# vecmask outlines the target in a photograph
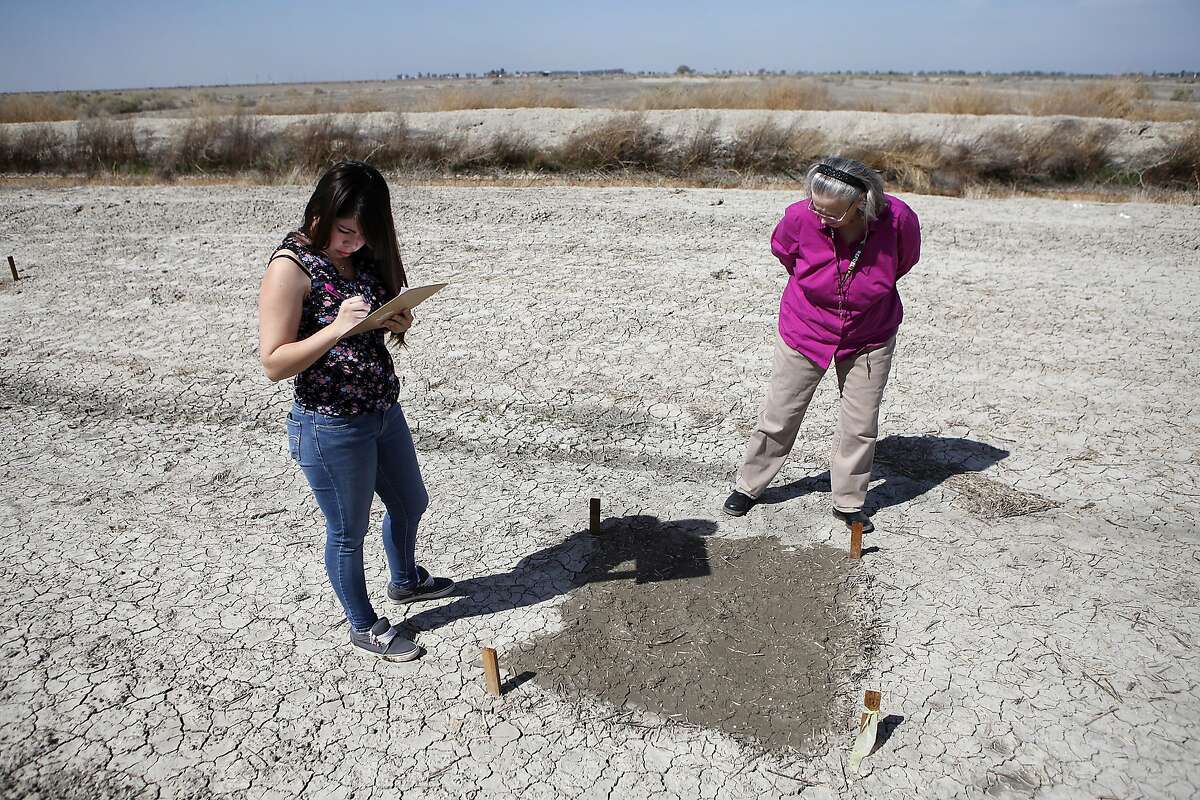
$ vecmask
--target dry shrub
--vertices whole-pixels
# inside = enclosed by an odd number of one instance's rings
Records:
[[[841,154],[862,161],[874,167],[888,182],[893,183],[908,191],[923,193],[956,193],[959,180],[947,173],[947,164],[953,163],[953,149],[938,141],[926,141],[906,136],[887,142],[879,147],[868,150],[850,148]]]
[[[444,111],[498,108],[576,108],[578,103],[560,92],[535,86],[509,87],[474,87],[456,87],[439,91],[419,103],[418,111]]]
[[[841,154],[866,162],[881,172],[885,179],[908,191],[958,195],[970,184],[999,182],[1038,185],[1107,179],[1111,177],[1110,132],[1096,129],[1084,130],[1078,122],[1064,121],[1047,131],[1031,133],[1004,131],[980,137],[969,145],[953,145],[940,141],[901,137],[874,148],[851,148]]]
[[[1167,149],[1156,163],[1141,172],[1138,177],[1143,186],[1152,185],[1183,189],[1200,193],[1200,121],[1189,126],[1185,133],[1169,145]]]
[[[141,92],[127,93],[118,91],[114,93],[101,95],[90,103],[84,111],[84,115],[89,116],[106,115],[110,116],[138,114],[155,111],[177,109],[181,104],[180,99],[168,93],[152,92]]]
[[[339,121],[331,116],[324,116],[317,119],[295,124],[288,129],[287,136],[289,160],[293,166],[303,170],[317,171],[345,159],[365,159],[376,147],[367,139],[359,125]]]
[[[409,169],[420,168],[459,169],[465,161],[465,146],[463,137],[414,133],[401,116],[397,115],[384,127],[365,130],[355,122],[330,116],[295,124],[288,129],[286,136],[287,165],[303,171],[319,172],[340,160],[351,159],[366,161],[382,169]]]
[[[569,171],[642,169],[655,170],[666,162],[667,150],[664,137],[639,114],[613,116],[598,123],[578,129],[555,151],[553,160],[558,167]]]
[[[546,168],[546,154],[539,150],[527,133],[522,131],[500,132],[490,140],[484,149],[483,163],[501,169],[516,169],[525,170]]]
[[[66,148],[64,135],[52,127],[44,124],[26,127],[18,133],[0,127],[0,172],[51,172],[63,169],[66,161]]]
[[[17,94],[13,95],[0,95],[0,124],[9,123],[25,123],[70,120],[77,118],[76,112],[64,98],[52,95]]]
[[[1141,82],[1112,80],[1094,82],[1076,86],[1068,86],[1034,98],[1028,104],[1027,113],[1039,116],[1060,115],[1130,119],[1140,118],[1146,111],[1146,102],[1150,97],[1149,88]]]
[[[957,164],[958,169],[968,171],[971,178],[987,181],[1019,181],[1037,183],[1062,182],[1101,177],[1106,171],[1111,161],[1110,146],[1113,132],[1097,129],[1085,130],[1075,121],[1062,121],[1047,131],[1026,134],[1014,131],[997,133],[978,139]]]
[[[464,163],[467,149],[465,136],[459,135],[447,135],[443,133],[419,133],[412,130],[401,116],[396,115],[388,126],[380,132],[373,135],[374,150],[365,157],[378,167],[405,169],[423,168],[440,169],[455,169]]]
[[[809,79],[778,79],[755,82],[736,81],[664,88],[646,91],[633,98],[626,107],[638,110],[703,108],[712,109],[822,110],[833,107],[829,92],[822,83]]]
[[[687,174],[717,166],[720,156],[720,145],[716,134],[718,123],[717,119],[708,118],[689,132],[681,130],[675,139],[680,143],[671,151],[672,169],[677,174]]]
[[[221,117],[193,118],[179,133],[158,166],[162,173],[257,170],[270,171],[277,163],[273,150],[279,139],[278,135],[265,129],[261,121],[252,116],[234,115]]]
[[[1008,97],[998,92],[975,88],[952,90],[945,89],[936,91],[928,98],[927,112],[936,113],[977,116],[1012,113],[1014,109]]]
[[[144,167],[149,161],[146,148],[139,143],[132,122],[118,123],[104,119],[78,122],[74,144],[74,163],[76,167],[88,172],[108,171]]]
[[[761,122],[743,127],[735,135],[729,149],[729,164],[735,170],[760,174],[790,174],[802,164],[810,161],[821,154],[827,145],[822,136],[814,131],[801,129],[795,123],[785,128],[777,124],[773,119],[767,118]]]

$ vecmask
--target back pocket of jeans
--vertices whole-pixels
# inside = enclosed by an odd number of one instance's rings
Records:
[[[292,459],[298,463],[300,460],[300,449],[301,427],[300,423],[291,418],[290,414],[286,421],[289,454]]]

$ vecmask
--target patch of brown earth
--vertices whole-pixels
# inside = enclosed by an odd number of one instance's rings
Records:
[[[516,673],[533,672],[538,683],[566,696],[597,697],[617,707],[646,710],[675,722],[716,728],[735,735],[751,737],[767,747],[807,750],[828,730],[856,674],[876,652],[865,608],[856,602],[869,579],[850,562],[845,551],[823,546],[805,549],[784,546],[773,537],[732,540],[698,535],[681,524],[636,517],[608,520],[593,547],[587,571],[563,606],[563,629],[509,655],[509,665]]]

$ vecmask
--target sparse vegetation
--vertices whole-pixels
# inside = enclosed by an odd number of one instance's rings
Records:
[[[1194,122],[1184,134],[1171,144],[1158,161],[1138,174],[1139,183],[1143,186],[1163,186],[1200,194],[1200,122]]]
[[[59,121],[77,119],[77,112],[63,98],[50,95],[28,94],[13,94],[9,95],[0,95],[0,123],[23,123]]]
[[[971,115],[989,115],[1013,113],[1016,111],[1010,98],[999,92],[978,88],[953,90],[938,90],[929,96],[927,111],[935,113]]]
[[[168,115],[174,111],[220,117],[243,112],[264,115],[310,115],[344,113],[437,111],[522,107],[567,108],[584,106],[641,110],[689,108],[795,110],[858,110],[890,113],[931,112],[976,115],[1007,113],[1060,114],[1177,122],[1200,118],[1194,88],[1171,83],[1158,91],[1162,99],[1154,99],[1154,79],[1114,78],[1081,79],[1028,76],[969,76],[953,79],[902,74],[853,76],[846,74],[798,76],[769,75],[703,76],[683,64],[669,80],[649,87],[632,76],[621,81],[616,92],[585,80],[497,75],[490,80],[379,81],[342,84],[226,87],[183,87],[167,89],[10,94],[0,96],[0,123],[56,121],[149,114]]]
[[[821,155],[825,147],[823,138],[811,131],[801,129],[794,125],[784,128],[769,118],[760,123],[742,128],[737,133],[730,148],[729,163],[736,170],[759,174],[793,174],[801,166]]]
[[[495,87],[454,87],[436,92],[412,109],[416,111],[445,111],[496,108],[574,108],[578,106],[577,102],[562,92],[533,86],[508,86],[503,84]]]
[[[823,84],[811,79],[772,79],[752,82],[731,82],[715,81],[703,84],[666,87],[643,92],[627,105],[637,110],[698,108],[714,109],[822,110],[834,107],[829,91]]]
[[[535,173],[568,176],[654,176],[709,185],[737,185],[749,179],[798,179],[809,162],[827,152],[839,152],[872,164],[899,190],[960,195],[991,186],[1043,188],[1095,186],[1155,188],[1200,193],[1200,122],[1170,144],[1150,166],[1136,171],[1115,168],[1107,135],[1067,119],[1039,132],[1000,131],[965,145],[903,137],[869,148],[828,140],[816,131],[794,125],[786,127],[769,118],[722,136],[714,117],[667,135],[640,113],[617,113],[576,130],[557,146],[539,145],[521,131],[506,131],[485,139],[414,131],[400,115],[369,125],[354,117],[326,115],[283,126],[249,115],[196,117],[156,144],[140,136],[130,120],[95,119],[78,122],[73,135],[46,123],[0,130],[0,173],[45,175],[157,175],[161,181],[190,176],[258,175],[261,180],[306,180],[337,160],[350,157],[369,161],[383,169],[429,176],[526,174]]]
[[[613,115],[598,124],[584,127],[576,131],[558,149],[552,162],[560,169],[579,171],[604,170],[637,170],[655,171],[666,162],[666,141],[659,131],[648,124],[642,115]]]
[[[1147,102],[1150,97],[1149,89],[1144,84],[1130,81],[1098,81],[1081,85],[1067,86],[1033,98],[1027,105],[1025,112],[1034,115],[1060,115],[1133,119],[1147,119],[1151,117]]]

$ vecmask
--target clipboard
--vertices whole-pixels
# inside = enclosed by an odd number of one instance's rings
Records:
[[[379,328],[382,320],[404,310],[413,308],[450,284],[444,283],[439,283],[419,287],[407,288],[403,290],[395,297],[370,314],[341,338],[345,338]]]

